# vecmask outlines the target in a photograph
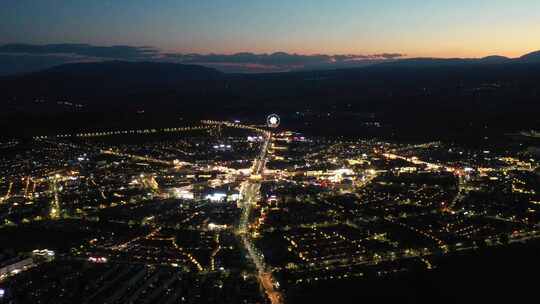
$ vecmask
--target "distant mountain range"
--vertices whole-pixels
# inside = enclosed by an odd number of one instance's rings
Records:
[[[154,91],[162,92],[167,90],[176,92],[199,91],[213,92],[226,90],[231,83],[237,88],[242,88],[251,83],[263,88],[274,86],[291,90],[306,79],[315,79],[324,80],[318,84],[331,85],[331,80],[345,83],[354,80],[357,86],[372,88],[386,82],[419,85],[438,82],[442,84],[472,80],[479,82],[492,82],[526,78],[535,74],[529,74],[531,65],[536,72],[540,64],[540,50],[514,59],[501,56],[492,56],[476,59],[408,58],[354,68],[298,71],[286,73],[230,74],[221,72],[216,69],[203,66],[163,62],[127,61],[105,61],[63,64],[37,72],[0,78],[0,89],[5,93],[14,95],[26,94],[30,87],[33,95],[46,94],[76,96],[115,96]],[[269,94],[266,88],[263,94]]]
[[[540,51],[527,54],[518,58],[511,58],[495,55],[482,58],[405,58],[403,54],[341,55],[304,55],[279,52],[268,54],[240,53],[228,55],[210,54],[172,54],[162,53],[155,49],[123,46],[109,47],[99,47],[88,45],[66,44],[46,45],[9,44],[0,46],[0,76],[26,74],[44,70],[61,65],[82,62],[88,63],[115,60],[134,62],[178,63],[200,65],[214,68],[222,72],[233,73],[256,73],[327,70],[350,68],[358,68],[381,64],[386,65],[421,66],[439,66],[463,64],[496,64],[512,62],[527,63],[540,62]]]
[[[414,66],[447,66],[467,64],[490,64],[513,63],[540,63],[540,51],[536,51],[517,58],[510,58],[503,56],[496,55],[479,58],[413,58],[401,59],[386,63],[381,63],[381,64],[393,66],[401,65]]]
[[[115,113],[106,121],[114,120],[118,113],[130,115],[129,121],[145,116],[150,112],[159,112],[159,122],[166,116],[181,112],[183,116],[199,114],[220,117],[228,114],[262,115],[274,112],[289,116],[283,119],[303,121],[306,116],[324,113],[326,118],[333,117],[334,113],[380,117],[400,128],[408,128],[411,133],[424,132],[427,124],[436,136],[450,127],[456,132],[469,132],[472,127],[482,133],[486,125],[524,129],[535,129],[538,124],[540,85],[540,52],[534,52],[515,59],[493,56],[477,59],[446,59],[424,58],[401,59],[362,67],[274,73],[224,73],[210,67],[173,63],[134,61],[105,61],[64,64],[37,72],[0,78],[0,116],[5,128],[26,128],[23,113],[30,113],[36,128],[46,127],[52,121],[39,121],[45,112],[65,115],[58,122],[64,127],[62,119],[73,118],[73,125],[83,125],[79,118],[86,115],[96,122],[106,113]],[[65,107],[65,103],[80,104],[80,108]],[[73,116],[74,111],[83,114]],[[355,117],[351,123],[358,123]],[[134,114],[142,111],[144,115]]]

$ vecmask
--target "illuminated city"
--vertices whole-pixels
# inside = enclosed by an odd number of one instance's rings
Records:
[[[327,0],[67,1],[0,0],[0,304],[217,304],[496,303],[536,303],[540,247],[540,1],[536,0],[362,0]]]
[[[407,144],[373,140],[343,140],[307,136],[285,129],[269,129],[265,126],[206,120],[189,127],[38,136],[27,144],[28,149],[2,161],[1,235],[8,237],[16,230],[21,239],[8,241],[21,252],[28,250],[29,254],[12,256],[1,270],[2,290],[14,291],[28,303],[53,296],[68,304],[82,295],[91,302],[188,302],[201,296],[227,299],[227,303],[284,303],[286,295],[314,282],[355,280],[396,275],[403,272],[436,269],[453,256],[531,242],[540,237],[538,226],[540,197],[535,179],[539,159],[508,149],[474,150],[438,142]],[[49,273],[45,282],[39,277],[45,271]],[[67,287],[59,291],[53,289],[59,284]]]

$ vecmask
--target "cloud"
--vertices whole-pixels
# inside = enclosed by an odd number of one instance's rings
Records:
[[[95,46],[87,44],[49,44],[43,45],[21,44],[6,44],[0,46],[0,75],[9,75],[33,72],[52,67],[61,64],[79,62],[111,60],[148,61],[156,60],[161,55],[158,49],[150,47],[116,46]]]
[[[105,60],[155,61],[205,65],[226,72],[277,72],[312,69],[329,69],[364,66],[389,60],[398,59],[404,55],[397,53],[388,53],[365,55],[333,55],[321,54],[313,55],[291,54],[283,52],[278,52],[267,54],[258,54],[247,52],[232,54],[199,54],[165,53],[153,47],[115,46],[97,46],[86,44],[48,44],[44,45],[22,44],[8,44],[0,46],[0,75],[34,71],[60,63]],[[19,62],[14,64],[14,59]]]
[[[402,57],[405,55],[398,53],[385,53],[381,54],[375,55],[376,56],[387,59],[397,59]]]
[[[308,69],[321,69],[351,67],[363,66],[389,60],[394,60],[404,56],[398,53],[388,53],[368,55],[330,55],[322,54],[312,55],[290,54],[283,52],[279,52],[268,54],[258,54],[245,52],[228,55],[220,54],[189,54],[169,53],[163,54],[164,59],[175,62],[208,65],[222,70],[244,72],[286,71]]]
[[[58,54],[100,58],[109,59],[138,60],[151,59],[160,54],[158,50],[150,47],[115,46],[94,46],[86,44],[52,44],[42,45],[20,44],[7,44],[0,47],[0,53],[38,55],[60,55]]]

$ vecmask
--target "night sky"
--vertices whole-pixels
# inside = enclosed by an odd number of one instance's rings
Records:
[[[450,1],[430,0],[339,0],[183,0],[135,0],[129,1],[107,0],[52,0],[46,1],[24,0],[2,0],[0,4],[0,44],[15,43],[47,44],[56,43],[87,43],[95,45],[115,45],[150,46],[170,52],[222,53],[227,54],[239,52],[269,53],[279,51],[303,54],[370,54],[386,52],[405,54],[409,56],[461,57],[480,57],[495,54],[515,57],[540,48],[540,0],[454,0]]]

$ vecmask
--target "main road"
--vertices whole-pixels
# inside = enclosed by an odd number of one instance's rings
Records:
[[[249,232],[250,220],[250,216],[252,208],[257,202],[260,196],[260,183],[257,178],[250,178],[241,185],[241,196],[239,203],[242,211],[237,231],[240,241],[246,252],[248,257],[256,267],[257,277],[261,287],[272,304],[279,304],[283,303],[283,297],[277,289],[277,284],[271,272],[265,264],[263,255],[258,251],[251,238]],[[263,173],[267,158],[267,152],[271,137],[271,133],[265,133],[263,142],[260,153],[253,162],[252,171],[252,177],[258,177]]]

